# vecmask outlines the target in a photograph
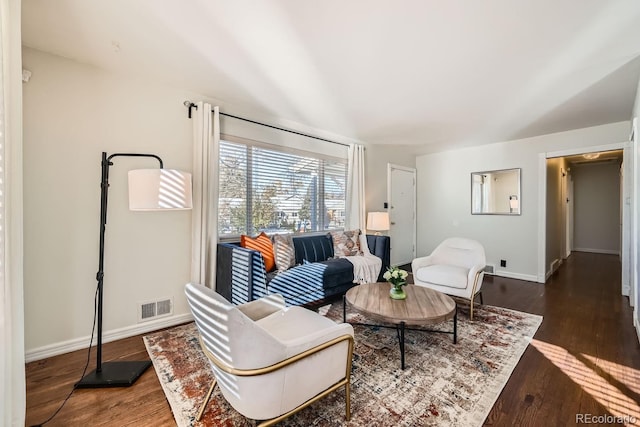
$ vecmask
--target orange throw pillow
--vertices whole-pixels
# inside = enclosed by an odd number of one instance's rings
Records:
[[[262,254],[265,265],[266,271],[269,272],[275,268],[275,259],[273,249],[273,245],[268,235],[263,232],[261,234],[254,238],[245,235],[241,235],[241,247],[256,250]]]

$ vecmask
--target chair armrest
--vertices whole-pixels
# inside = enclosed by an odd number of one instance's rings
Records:
[[[266,272],[262,255],[257,251],[226,243],[217,243],[217,250],[216,275],[216,291],[229,301],[236,304],[248,302],[267,295],[266,284]]]
[[[286,347],[286,353],[287,357],[291,357],[318,346],[331,340],[344,335],[349,335],[354,336],[354,331],[352,326],[347,323],[340,323],[317,331],[302,337],[291,340],[285,341],[283,343]]]
[[[257,300],[237,306],[238,309],[251,319],[255,321],[261,319],[286,307],[285,300],[283,296],[279,294],[272,294]]]
[[[485,265],[482,265],[478,264],[473,266],[469,269],[468,278],[468,280],[471,284],[475,278],[475,277],[477,273],[482,271],[485,267]]]
[[[347,342],[347,367],[345,376],[348,377],[351,370],[351,362],[353,353],[354,339],[353,334],[344,334],[327,341],[324,341],[317,345],[304,351],[295,354],[277,363],[265,367],[252,369],[240,369],[230,366],[225,362],[217,358],[208,348],[204,343],[201,334],[198,337],[201,348],[209,360],[219,369],[229,374],[244,377],[250,377],[268,374],[304,359],[324,350],[328,349],[345,341]]]
[[[483,271],[486,266],[481,264],[476,264],[470,268],[468,275],[468,284],[471,284],[473,286],[476,280],[476,276],[478,276],[478,282],[475,287],[474,291],[476,292],[480,290],[484,273]]]
[[[434,264],[432,255],[416,258],[411,262],[412,270],[413,274],[416,275],[415,274],[419,268],[425,267]]]

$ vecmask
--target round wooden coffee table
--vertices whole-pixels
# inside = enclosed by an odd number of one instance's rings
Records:
[[[406,330],[412,330],[453,334],[453,342],[457,344],[457,307],[455,301],[450,297],[440,292],[417,285],[406,285],[404,289],[407,296],[406,300],[394,300],[389,297],[390,284],[386,282],[378,282],[359,285],[348,290],[344,297],[343,312],[343,321],[346,322],[346,310],[347,304],[357,311],[374,320],[378,321],[384,324],[373,324],[351,323],[357,325],[384,327],[389,327],[397,329],[401,356],[401,368],[405,369],[404,335]],[[453,319],[453,331],[428,330],[423,328],[417,329],[408,328],[405,326],[427,326],[441,323]],[[388,323],[394,326],[383,325]]]

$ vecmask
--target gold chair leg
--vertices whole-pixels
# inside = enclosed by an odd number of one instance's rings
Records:
[[[217,383],[216,379],[214,378],[208,392],[202,405],[199,411],[197,416],[196,421],[200,421],[202,417],[212,394]]]
[[[476,296],[476,289],[478,285],[478,279],[481,273],[481,271],[477,271],[479,272],[476,272],[474,281],[471,294],[470,303],[470,320],[473,320],[473,309],[474,301]]]
[[[346,403],[346,421],[350,421],[350,384],[348,381],[345,386],[345,395],[346,395],[345,399]]]

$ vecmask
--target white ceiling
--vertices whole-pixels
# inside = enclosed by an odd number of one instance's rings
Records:
[[[429,151],[527,137],[630,119],[640,74],[640,0],[454,0],[324,0],[320,2],[295,0],[23,0],[23,45],[117,72],[140,76],[218,99],[226,112],[274,122],[298,123],[298,129],[319,129],[374,144],[417,144]]]

